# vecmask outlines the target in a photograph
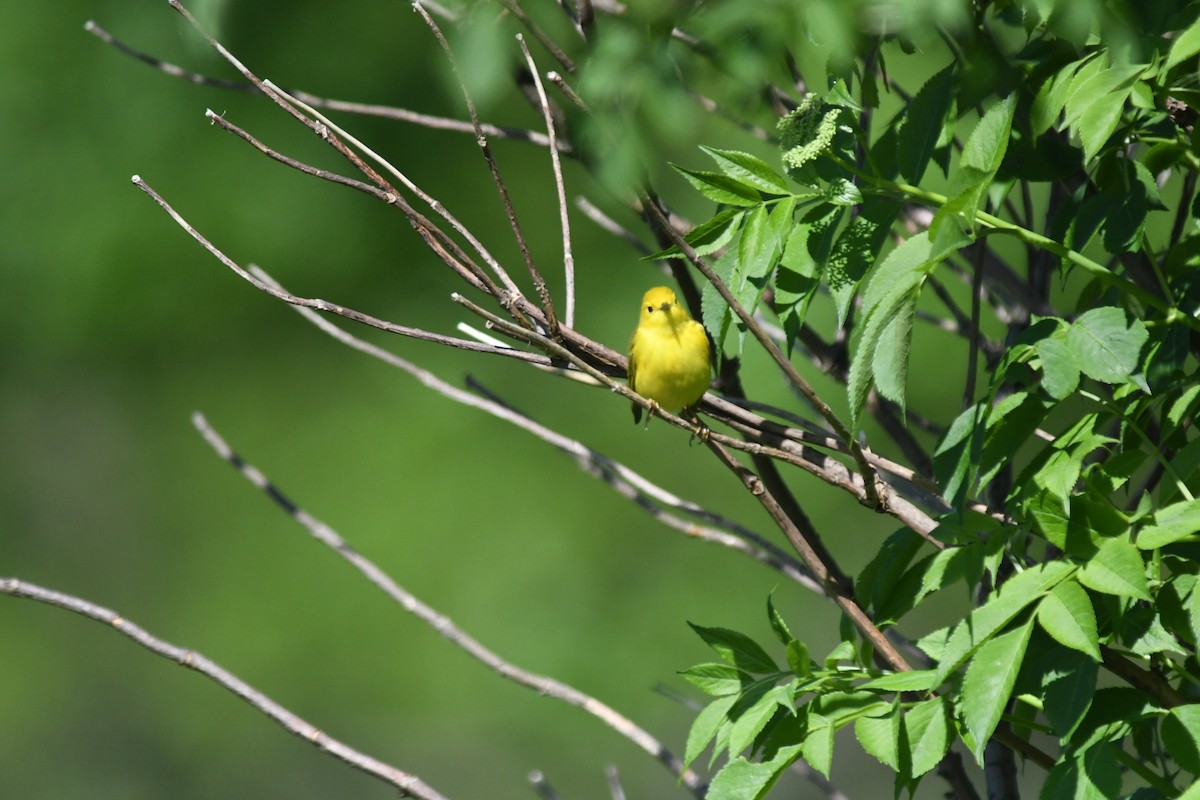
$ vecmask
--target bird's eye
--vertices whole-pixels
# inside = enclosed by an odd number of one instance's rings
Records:
[[[654,311],[654,307],[652,305],[648,305],[650,306],[647,306],[647,312],[651,313]]]

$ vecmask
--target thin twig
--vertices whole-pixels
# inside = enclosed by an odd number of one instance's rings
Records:
[[[542,800],[561,800],[561,797],[545,776],[540,770],[534,770],[529,773],[527,777],[534,789]]]
[[[575,203],[577,208],[603,230],[623,240],[641,255],[649,255],[654,251],[628,229],[622,226],[592,203],[589,199],[583,196],[577,196]]]
[[[559,207],[563,246],[564,282],[566,297],[564,316],[565,325],[569,328],[574,328],[575,308],[575,269],[566,196],[561,164],[557,146],[557,134],[548,99],[535,63],[523,37],[518,34],[517,39],[532,76],[551,144],[550,149],[551,161]]]
[[[556,339],[560,338],[559,325],[552,301],[544,280],[534,261],[507,189],[486,137],[480,128],[478,114],[472,97],[464,81],[459,76],[456,60],[452,49],[437,23],[417,3],[413,7],[422,17],[440,45],[458,82],[476,133],[476,141],[487,163],[507,216],[517,245],[541,302],[552,336]]]
[[[546,356],[510,348],[500,348],[469,340],[461,339],[389,322],[365,313],[317,298],[304,298],[278,289],[263,282],[227,256],[185,220],[176,210],[139,176],[131,177],[132,183],[153,199],[173,220],[219,261],[255,288],[290,305],[301,306],[336,315],[390,333],[437,343],[460,349],[499,355],[520,360],[547,365],[553,363]]]
[[[200,413],[193,415],[194,425],[214,451],[308,531],[311,536],[328,547],[357,570],[373,585],[406,610],[426,623],[445,639],[503,677],[538,693],[579,708],[596,717],[660,762],[698,798],[703,798],[705,787],[701,779],[654,737],[623,715],[597,699],[555,679],[526,671],[505,660],[469,635],[452,621],[403,588],[372,561],[355,550],[331,527],[308,513],[288,498],[259,470],[239,456]]]
[[[415,776],[365,754],[328,735],[208,658],[195,651],[165,642],[114,611],[74,596],[45,588],[14,578],[0,578],[0,593],[33,600],[89,618],[112,627],[147,650],[201,674],[241,699],[288,731],[359,770],[396,787],[405,795],[430,800],[445,800],[444,796]]]
[[[615,765],[610,765],[605,768],[605,773],[608,785],[610,796],[613,800],[626,800],[626,795],[620,780],[619,772]]]
[[[415,211],[392,185],[330,131],[337,127],[328,121],[319,122],[305,115],[297,106],[298,101],[280,90],[268,81],[262,81],[214,37],[205,30],[180,0],[169,0],[170,4],[208,43],[220,55],[244,77],[281,108],[331,146],[378,186],[396,198],[392,203],[402,211],[430,249],[449,265],[453,265],[454,260],[445,250],[438,235],[430,229],[430,223]],[[475,246],[481,258],[494,269],[503,280],[506,276],[488,252],[467,232],[464,236]],[[506,307],[512,307],[520,293],[507,281],[511,295],[499,298]],[[437,203],[429,199],[431,206],[454,224],[452,217]],[[383,163],[396,175],[400,172],[363,146],[364,150]],[[317,115],[311,108],[309,113]]]
[[[341,100],[321,96],[302,90],[290,88],[285,92],[311,106],[329,110],[400,121],[431,129],[473,134],[476,128],[468,121],[427,114],[400,107]],[[85,22],[85,30],[121,52],[166,74],[197,85],[252,94],[265,94],[251,82],[227,80],[192,71],[150,55],[118,39],[94,21]],[[480,127],[489,137],[525,141],[543,147],[550,147],[549,138],[543,133],[525,129],[496,125],[484,122]],[[573,152],[568,142],[559,142],[558,146],[564,154]],[[423,0],[422,6],[433,8],[427,0]]]
[[[572,73],[576,69],[574,63],[558,45],[538,26],[529,18],[516,0],[500,0],[501,4],[517,19],[521,22],[563,68],[567,72]]]

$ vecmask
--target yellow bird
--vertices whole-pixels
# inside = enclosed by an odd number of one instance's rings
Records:
[[[703,326],[691,318],[688,312],[678,301],[674,292],[669,287],[657,287],[647,291],[642,300],[639,323],[630,341],[628,384],[631,389],[669,412],[677,413],[696,404],[708,387],[712,373],[708,338]],[[632,404],[635,423],[641,420],[641,406]]]

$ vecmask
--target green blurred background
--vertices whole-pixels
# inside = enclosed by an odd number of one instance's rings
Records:
[[[693,712],[653,690],[659,683],[693,696],[676,671],[712,657],[685,622],[737,628],[769,642],[764,607],[769,592],[795,630],[818,647],[836,643],[837,616],[828,607],[755,562],[667,531],[547,445],[491,417],[444,400],[396,370],[342,347],[220,266],[128,181],[138,173],[236,261],[260,264],[298,294],[322,297],[401,323],[451,333],[465,313],[448,298],[461,285],[427,252],[401,216],[370,198],[293,173],[205,122],[208,107],[300,159],[349,172],[327,148],[264,99],[184,83],[127,58],[83,31],[88,18],[135,46],[200,72],[234,77],[162,0],[68,1],[0,6],[0,148],[6,192],[0,220],[0,365],[0,573],[78,595],[116,610],[166,640],[200,651],[333,736],[423,778],[449,797],[529,797],[526,774],[540,768],[565,797],[606,797],[603,768],[616,765],[630,797],[685,797],[667,772],[594,718],[495,676],[386,599],[214,456],[188,422],[199,409],[250,462],[404,585],[514,664],[570,683],[621,710],[680,754]],[[0,598],[0,798],[394,797],[396,792],[297,740],[204,678],[153,656],[104,626],[32,602]],[[324,95],[463,117],[435,43],[406,2],[196,2],[226,44],[262,77]],[[457,384],[469,373],[534,417],[634,467],[662,485],[769,534],[770,524],[730,476],[676,429],[632,426],[627,405],[611,395],[502,360],[364,333]],[[336,117],[465,219],[518,276],[522,271],[484,164],[470,136],[345,115]],[[627,341],[641,293],[663,278],[627,248],[574,215],[580,329],[618,349]],[[493,141],[536,255],[557,289],[561,245],[546,152],[519,142]],[[847,569],[861,568],[892,526],[796,472],[792,484]],[[852,747],[838,751],[833,778],[852,798],[891,796],[888,772]],[[673,158],[706,169],[694,142],[771,152],[724,126],[696,131]],[[795,407],[773,372],[751,357],[746,374],[757,398]],[[522,102],[500,97],[484,110],[491,122],[532,127],[541,122]],[[620,212],[573,164],[568,191]],[[676,202],[698,218],[709,209],[680,191]],[[791,775],[793,797],[821,796]],[[931,777],[920,795],[938,797],[942,786]],[[939,389],[915,385],[915,405]]]

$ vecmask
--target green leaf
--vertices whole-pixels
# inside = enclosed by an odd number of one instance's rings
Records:
[[[1180,766],[1195,775],[1200,775],[1200,705],[1190,704],[1174,707],[1163,721],[1161,729],[1163,743],[1170,754]]]
[[[1038,607],[1037,618],[1042,627],[1059,643],[1087,654],[1097,661],[1101,661],[1095,611],[1086,592],[1077,582],[1067,580],[1059,584],[1043,598]]]
[[[747,153],[701,146],[702,150],[713,158],[722,172],[739,182],[756,188],[770,194],[783,195],[788,193],[787,184],[784,178],[762,159]]]
[[[1040,796],[1041,800],[1109,800],[1120,796],[1121,780],[1121,765],[1109,743],[1100,743],[1073,756],[1068,756],[1053,767],[1048,774]]]
[[[854,349],[848,384],[851,406],[852,425],[857,430],[869,390],[875,378],[875,355],[894,316],[904,313],[907,305],[914,301],[915,294],[936,262],[929,261],[930,240],[924,232],[912,237],[891,252],[872,277],[864,294],[864,325]],[[882,356],[886,365],[895,370],[893,359],[900,357],[896,343],[888,342],[883,349],[891,351],[891,355]],[[894,385],[894,379],[897,374],[894,370],[890,379]]]
[[[793,640],[787,644],[787,661],[789,666],[797,676],[804,677],[811,674],[811,660],[806,646],[801,642],[797,640]]]
[[[1180,63],[1195,56],[1200,50],[1200,20],[1199,18],[1175,38],[1167,57],[1164,69],[1169,70]]]
[[[684,678],[708,694],[719,697],[738,693],[755,682],[753,677],[747,673],[734,667],[724,664],[708,663],[694,666],[678,673]]]
[[[691,764],[708,746],[716,736],[719,729],[728,722],[727,715],[739,696],[734,694],[715,699],[698,713],[689,730],[684,757],[685,767]]]
[[[706,795],[706,800],[757,800],[764,797],[785,769],[799,757],[802,745],[793,745],[779,749],[770,761],[758,763],[748,761],[741,757],[732,760],[714,777]]]
[[[684,177],[702,195],[720,204],[748,207],[762,205],[762,197],[758,190],[721,173],[693,170],[674,164],[669,165]]]
[[[742,670],[752,673],[776,673],[780,670],[766,651],[751,638],[739,632],[722,628],[710,628],[688,623],[691,628],[714,650],[726,661]]]
[[[1091,161],[1115,131],[1134,83],[1146,69],[1146,65],[1128,65],[1099,70],[1073,88],[1066,104],[1066,117],[1068,126],[1078,135],[1083,146],[1085,162]]]
[[[893,223],[901,207],[896,201],[880,198],[872,198],[863,204],[858,213],[839,234],[831,250],[822,271],[824,279],[834,298],[838,315],[838,325],[844,324],[860,282],[877,260],[878,253],[886,242]]]
[[[1064,738],[1071,734],[1084,717],[1091,705],[1095,694],[1099,667],[1097,663],[1079,651],[1059,649],[1060,658],[1066,661],[1064,667],[1047,675],[1043,681],[1044,709],[1046,717],[1055,733]]]
[[[1083,566],[1078,574],[1080,583],[1098,592],[1144,600],[1151,600],[1145,572],[1145,566],[1141,554],[1128,538],[1124,536],[1106,540],[1099,549]]]
[[[809,713],[807,735],[801,746],[802,755],[809,765],[828,778],[831,770],[834,745],[835,728],[828,720],[817,714]]]
[[[745,211],[738,208],[731,208],[720,212],[710,219],[692,229],[684,238],[698,255],[708,255],[722,248],[731,241],[742,221]],[[683,253],[676,245],[642,258],[642,260],[655,260],[682,257]]]
[[[878,717],[860,716],[855,720],[854,729],[856,738],[866,752],[894,771],[899,770],[899,742],[898,709],[892,708],[887,715]]]
[[[782,644],[786,646],[791,644],[795,639],[783,618],[774,605],[772,596],[768,594],[767,603],[767,611],[770,624],[777,637]]]
[[[941,696],[922,701],[911,708],[903,715],[901,735],[905,738],[911,762],[910,778],[917,778],[935,768],[948,751],[951,744],[951,706],[948,696]]]
[[[1154,514],[1154,524],[1142,528],[1137,534],[1136,543],[1138,548],[1146,550],[1158,548],[1200,532],[1200,499],[1173,503]]]
[[[937,685],[933,682],[937,672],[933,670],[915,670],[892,673],[875,678],[859,686],[862,690],[894,691],[898,692],[921,691],[930,691]]]
[[[732,756],[742,753],[754,740],[779,709],[784,709],[788,714],[793,712],[792,700],[797,681],[788,684],[776,686],[762,694],[752,705],[738,714],[729,735],[728,752]]]
[[[953,67],[946,67],[928,80],[911,100],[899,130],[896,152],[897,164],[902,175],[912,183],[919,182],[925,171],[941,134],[944,122],[953,103]]]
[[[934,685],[940,685],[959,665],[1025,608],[1038,600],[1071,573],[1075,568],[1059,560],[1034,566],[1012,577],[982,605],[976,608],[954,628],[942,651]]]
[[[746,213],[738,246],[738,267],[739,290],[742,282],[753,276],[763,276],[773,268],[782,244],[776,237],[768,224],[768,212],[765,206],[761,205]]]
[[[1148,332],[1143,323],[1136,319],[1131,323],[1127,322],[1124,310],[1114,307],[1101,307],[1084,312],[1070,327],[1067,334],[1067,345],[1074,354],[1083,372],[1095,380],[1107,383],[1116,383],[1125,380],[1137,369],[1141,350],[1148,337]]]
[[[1041,361],[1043,374],[1042,385],[1055,400],[1065,399],[1077,389],[1080,379],[1080,366],[1074,352],[1068,347],[1064,336],[1060,337],[1054,336],[1039,341],[1036,346]]]
[[[1016,681],[1033,626],[1031,617],[1024,625],[990,639],[979,648],[968,667],[963,680],[961,710],[964,723],[974,740],[974,753],[979,763],[983,764],[983,751],[1001,718]]]
[[[991,107],[983,116],[965,143],[959,162],[960,168],[972,169],[993,176],[1003,161],[1010,137],[1012,122],[1017,100],[1017,92],[1012,92],[1004,99]]]
[[[1041,85],[1033,102],[1030,125],[1034,136],[1041,136],[1057,121],[1064,107],[1072,79],[1079,68],[1094,57],[1094,53],[1081,60],[1063,67]]]
[[[903,416],[906,408],[906,391],[913,323],[919,289],[913,289],[903,302],[898,303],[879,336],[879,342],[872,355],[872,367],[878,392],[884,397],[897,403]]]

